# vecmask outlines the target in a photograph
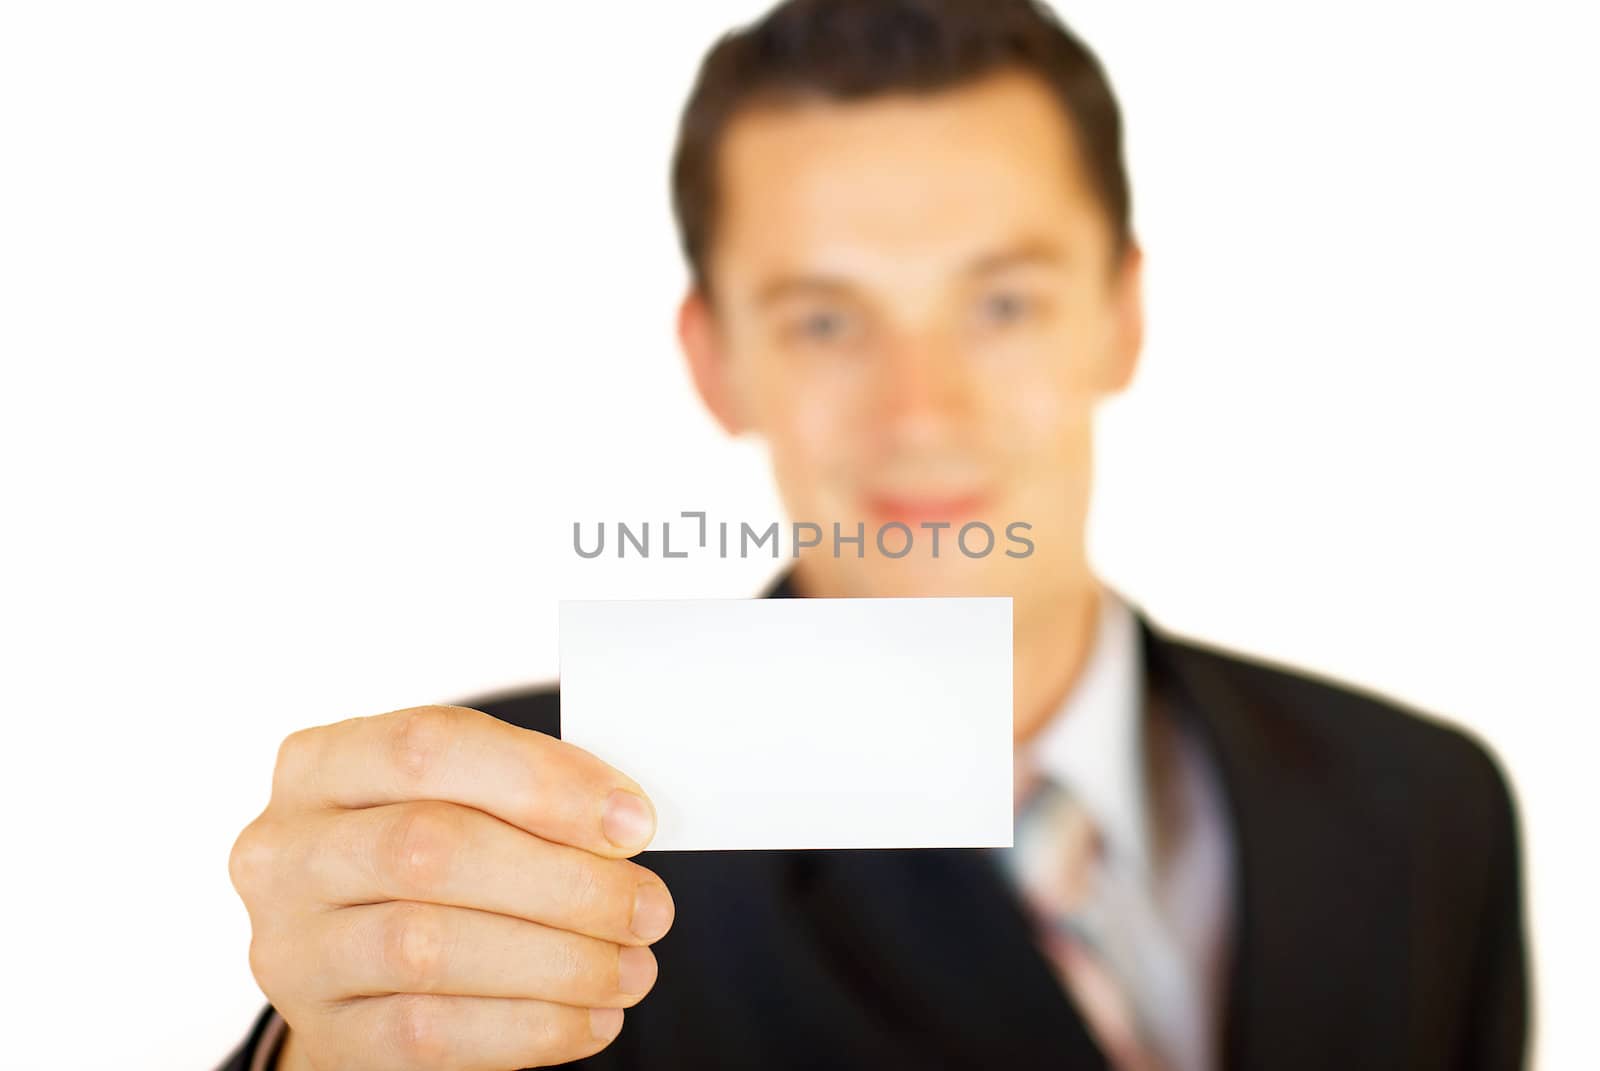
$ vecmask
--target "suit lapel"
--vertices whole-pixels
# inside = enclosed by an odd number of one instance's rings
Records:
[[[1303,711],[1275,709],[1241,685],[1236,662],[1164,634],[1138,612],[1150,686],[1165,689],[1177,716],[1195,726],[1220,772],[1234,839],[1233,957],[1224,1030],[1225,1066],[1232,1069],[1369,1065],[1374,1054],[1352,1048],[1365,1039],[1384,1036],[1379,1017],[1401,1003],[1405,944],[1402,913],[1385,907],[1378,876],[1393,865],[1381,827],[1364,822],[1362,804],[1337,780],[1327,740],[1313,730]]]

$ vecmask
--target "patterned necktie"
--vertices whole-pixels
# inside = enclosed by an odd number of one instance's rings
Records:
[[[1039,942],[1110,1064],[1119,1071],[1164,1071],[1165,1067],[1145,1033],[1131,987],[1140,974],[1138,945],[1129,937],[1116,909],[1129,898],[1107,866],[1103,842],[1088,812],[1058,782],[1026,773],[1019,779],[1015,847],[1004,855],[1038,933]]]

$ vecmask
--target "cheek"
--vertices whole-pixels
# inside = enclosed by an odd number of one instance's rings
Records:
[[[1047,373],[1034,376],[1016,394],[1009,422],[1019,446],[1028,452],[1034,452],[1053,438],[1059,431],[1070,409],[1066,386],[1059,377]]]
[[[1089,417],[1091,396],[1075,370],[1078,363],[1065,348],[1056,348],[1051,355],[1013,367],[1010,375],[991,379],[993,425],[1002,449],[1014,468],[1032,470],[1047,467],[1059,470],[1063,460],[1071,455]]]
[[[765,417],[761,430],[770,451],[777,478],[783,484],[786,498],[812,500],[829,497],[830,491],[841,487],[862,465],[856,451],[858,440],[852,420],[853,407],[836,390],[796,377],[769,379],[762,409]]]

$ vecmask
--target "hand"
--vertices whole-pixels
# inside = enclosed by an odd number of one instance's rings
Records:
[[[239,835],[230,854],[230,874],[251,918],[250,964],[260,987],[291,1027],[280,1069],[322,1071],[417,1068],[497,1071],[567,1062],[604,1049],[621,1029],[623,1013],[652,987],[658,967],[648,947],[670,928],[675,908],[661,879],[628,859],[655,834],[654,810],[636,783],[574,746],[466,708],[430,705],[294,732],[280,747],[269,804]]]

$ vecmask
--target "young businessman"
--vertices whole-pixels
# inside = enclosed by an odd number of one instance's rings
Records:
[[[559,696],[546,688],[455,707],[419,707],[297,732],[281,748],[268,807],[237,839],[230,870],[252,918],[251,968],[271,1002],[229,1069],[514,1068],[572,1062],[615,1068],[1515,1068],[1523,1060],[1526,996],[1518,837],[1510,794],[1493,760],[1469,738],[1367,693],[1166,634],[1089,571],[1084,545],[1094,406],[1129,382],[1141,344],[1140,252],[1131,232],[1117,105],[1092,55],[1045,12],[1024,0],[792,0],[711,50],[686,110],[673,171],[674,200],[693,280],[678,325],[690,370],[705,403],[728,432],[763,436],[789,513],[849,532],[898,522],[921,536],[905,558],[827,539],[802,555],[769,596],[1005,594],[1013,597],[1019,841],[1011,851],[654,854],[649,870],[630,860],[651,838],[654,812],[634,780],[559,740]],[[967,556],[952,542],[971,522],[1028,524],[1033,554]]]

